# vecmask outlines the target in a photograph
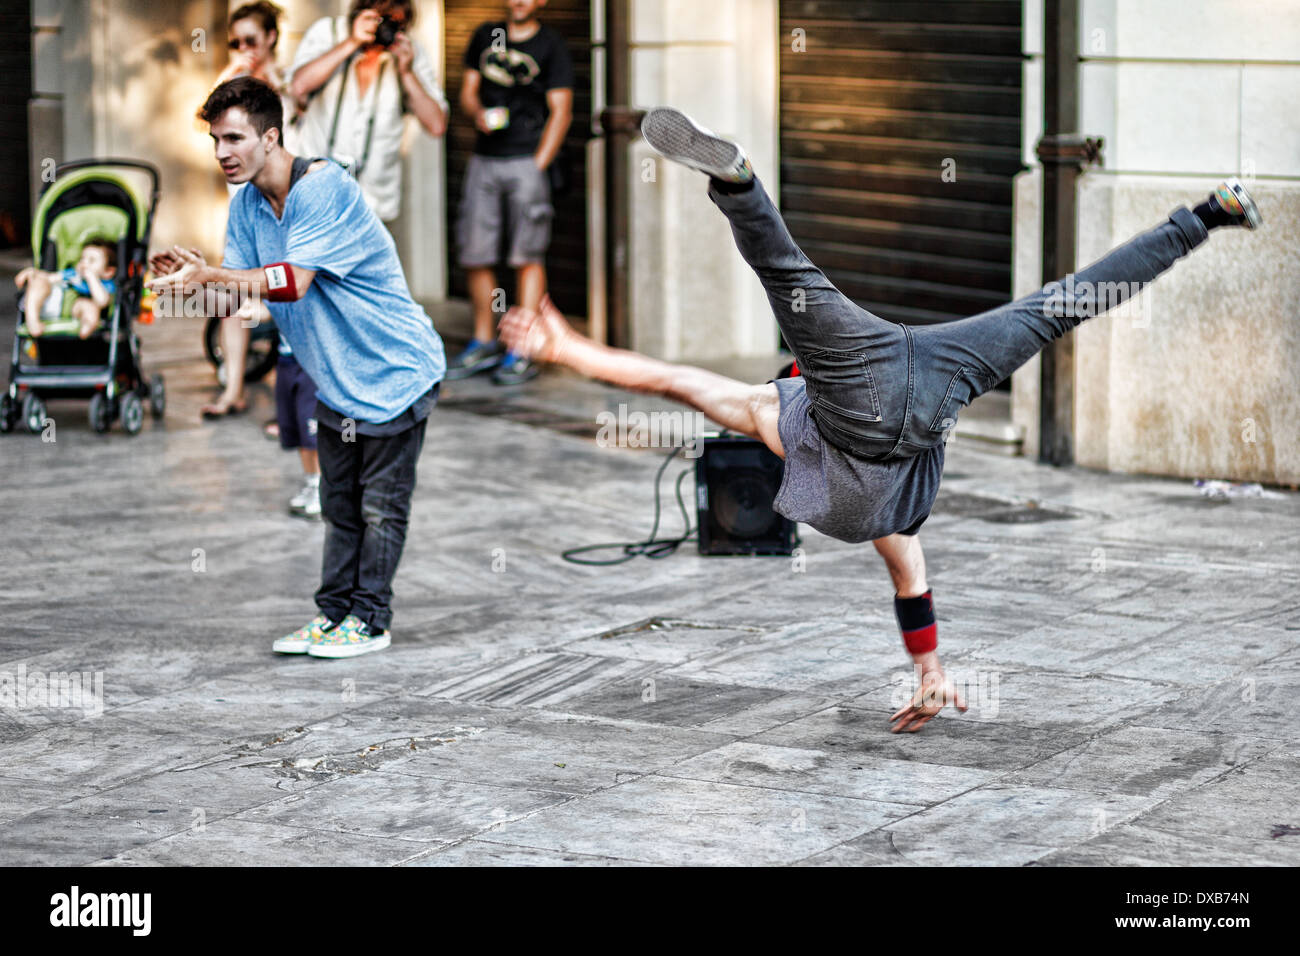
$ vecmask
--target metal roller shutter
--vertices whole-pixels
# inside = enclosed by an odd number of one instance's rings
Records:
[[[30,228],[29,135],[28,103],[32,95],[32,23],[28,4],[16,4],[0,13],[0,198],[0,246],[26,245]]]
[[[928,323],[962,318],[1008,301],[1011,284],[1012,177],[1021,170],[1021,0],[982,0],[978,2],[864,2],[860,0],[781,0],[782,30],[780,136],[782,210],[794,238],[840,289],[861,306],[893,322]]]

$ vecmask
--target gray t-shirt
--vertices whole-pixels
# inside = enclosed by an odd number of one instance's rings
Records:
[[[786,455],[783,480],[772,507],[785,517],[802,522],[831,537],[854,543],[873,540],[898,532],[913,534],[929,515],[940,484],[944,460],[943,443],[917,456],[872,462],[846,453],[824,440],[812,419],[803,377],[774,380],[780,399],[778,430]]]

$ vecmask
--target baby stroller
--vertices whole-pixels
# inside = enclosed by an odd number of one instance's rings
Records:
[[[133,326],[141,311],[144,274],[152,221],[158,198],[159,174],[155,166],[134,160],[86,159],[59,165],[37,204],[32,227],[33,261],[39,269],[54,272],[75,265],[83,245],[92,238],[107,238],[117,242],[116,290],[101,316],[101,325],[85,340],[78,338],[78,321],[69,314],[77,293],[65,288],[60,318],[44,320],[45,334],[31,338],[20,305],[7,390],[0,398],[0,431],[10,432],[20,418],[30,432],[39,433],[45,425],[47,397],[89,398],[89,421],[95,432],[105,433],[117,419],[128,434],[135,435],[142,429],[146,400],[157,419],[165,413],[165,387],[161,374],[146,380],[140,364],[139,342]],[[147,193],[140,186],[146,173],[151,184]]]

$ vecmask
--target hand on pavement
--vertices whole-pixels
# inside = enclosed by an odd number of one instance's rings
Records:
[[[931,671],[922,676],[920,685],[909,704],[896,712],[889,718],[892,725],[891,732],[917,732],[949,703],[955,705],[959,711],[964,712],[968,709],[967,703],[950,678],[939,671]]]

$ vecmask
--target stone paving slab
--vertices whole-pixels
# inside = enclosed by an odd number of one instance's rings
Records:
[[[1043,670],[981,669],[962,659],[953,664],[951,678],[966,689],[970,708],[964,715],[954,711],[949,719],[955,724],[999,722],[1012,726],[1066,732],[1085,727],[1088,733],[1119,726],[1179,697],[1182,691],[1170,685],[1104,675],[1080,676]],[[896,684],[871,690],[853,699],[854,707],[875,709],[883,720],[904,704]]]
[[[1131,725],[1092,739],[1002,778],[1003,783],[1046,786],[1115,794],[1166,798],[1210,782],[1238,766],[1262,758],[1278,745],[1258,738],[1216,733],[1204,733]]]
[[[1300,756],[1269,754],[1255,761],[1234,768],[1202,786],[1170,798],[1143,816],[1141,823],[1150,828],[1188,835],[1196,835],[1210,842],[1220,837],[1239,838],[1272,844],[1280,840],[1294,841],[1294,837],[1271,837],[1272,828],[1279,824],[1292,824],[1300,803]],[[1296,859],[1300,863],[1300,848],[1291,842]]]
[[[1133,823],[1126,823],[1068,849],[1054,851],[1035,860],[1038,865],[1055,866],[1091,866],[1158,867],[1183,866],[1212,867],[1294,867],[1300,864],[1300,850],[1285,838],[1268,841],[1235,838],[1217,833],[1212,840],[1202,835],[1186,835]]]
[[[58,806],[37,811],[5,825],[3,842],[0,846],[0,864],[7,866],[80,866],[111,858],[123,850],[142,847],[190,827],[193,818],[188,814],[173,813],[132,800],[119,800],[98,796],[90,796]]]
[[[276,802],[241,811],[234,819],[270,823],[319,831],[329,831],[423,843],[452,843],[495,825],[525,816],[570,799],[566,794],[544,790],[488,786],[391,772],[383,768],[287,796]]]
[[[566,433],[481,412],[507,393],[480,379],[450,383],[430,425],[396,597],[393,647],[350,662],[274,657],[269,642],[311,618],[324,528],[284,513],[299,480],[297,459],[261,437],[260,422],[274,414],[270,382],[252,386],[250,415],[201,425],[196,408],[213,393],[211,369],[200,358],[197,322],[143,328],[145,363],[163,357],[170,413],[135,437],[91,434],[82,402],[50,402],[58,439],[0,435],[0,482],[27,490],[0,543],[0,567],[18,568],[1,593],[0,676],[86,671],[103,677],[98,713],[58,704],[0,704],[0,864],[171,865],[936,865],[1300,865],[1300,837],[1271,837],[1275,824],[1300,825],[1300,607],[1300,496],[1211,502],[1185,481],[1040,466],[953,441],[935,514],[922,531],[946,667],[981,698],[965,715],[947,711],[919,734],[891,735],[887,721],[912,677],[893,621],[891,580],[871,547],[843,545],[805,527],[799,556],[706,559],[689,542],[668,559],[589,568],[560,560],[563,548],[639,540],[649,533],[661,450],[603,449],[578,433],[602,409],[679,410],[675,404],[549,373],[509,395],[575,427]],[[681,532],[670,484],[691,462],[668,467],[661,534]]]
[[[764,865],[788,863],[882,825],[913,810],[907,806],[867,800],[649,776],[495,829],[493,841],[562,852],[601,853],[652,863],[727,865]]]
[[[210,736],[146,731],[128,722],[106,717],[33,734],[0,748],[0,776],[50,782],[75,788],[87,787],[107,789],[118,784],[223,752],[230,744]]]
[[[818,750],[831,750],[976,769],[1012,770],[1024,767],[1072,747],[1086,739],[1086,729],[1060,731],[949,716],[947,710],[929,722],[923,732],[912,734],[890,734],[887,709],[871,710],[840,705],[783,724],[753,738],[756,742]]]
[[[309,829],[227,818],[207,823],[200,829],[192,827],[93,864],[97,866],[301,866],[306,867],[400,865],[424,851],[410,842],[367,834],[356,835],[329,830]]]
[[[806,622],[779,629],[766,640],[700,657],[664,671],[664,675],[823,695],[841,695],[888,680],[888,674],[899,669],[899,655],[896,648],[863,633],[864,628],[814,622]]]
[[[1010,786],[997,781],[924,810],[886,827],[893,836],[892,843],[902,856],[918,864],[951,866],[1020,865],[1037,859],[1059,845],[1079,842],[1136,816],[1156,803],[1155,798],[1040,787]]]
[[[658,771],[660,775],[835,796],[841,795],[892,803],[928,806],[951,798],[997,777],[998,772],[886,759],[874,756],[834,753],[737,741]]]
[[[570,793],[594,793],[732,742],[733,736],[688,728],[656,727],[624,721],[600,719],[541,711],[529,714],[444,747],[421,750],[393,763],[389,769],[395,772],[508,787],[529,788]]]
[[[479,838],[473,838],[450,847],[426,853],[401,865],[416,867],[482,866],[509,867],[600,866],[605,867],[649,866],[654,864],[614,857],[500,844]]]
[[[1013,639],[974,649],[968,659],[1013,667],[1034,666],[1051,659],[1053,669],[1078,674],[1104,674],[1165,683],[1182,683],[1199,686],[1251,671],[1294,647],[1296,635],[1262,628],[1229,635],[1223,625],[1140,618],[1110,613],[1082,612],[1024,633]]]

